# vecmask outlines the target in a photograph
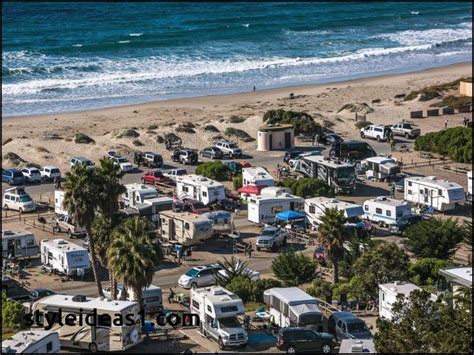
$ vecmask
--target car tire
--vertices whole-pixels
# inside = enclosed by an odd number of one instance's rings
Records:
[[[362,131],[360,134],[361,138],[365,138],[365,135]]]
[[[146,184],[145,179],[142,178],[141,180],[142,184]]]
[[[98,352],[98,348],[97,344],[93,342],[93,344],[92,342],[89,346],[89,350],[93,353],[94,353]]]
[[[225,348],[224,344],[222,340],[222,338],[219,338],[218,342],[219,348],[220,350],[224,350]]]
[[[69,238],[73,238],[73,237],[72,233],[70,229],[68,229],[67,233]]]
[[[297,350],[296,352],[296,347],[293,345],[289,345],[286,350],[286,353],[289,354],[296,354]]]
[[[23,212],[24,212],[22,208],[19,208],[18,211],[21,215]]]
[[[379,136],[376,137],[377,142],[381,142],[381,137]]]
[[[409,134],[407,133],[405,133],[405,138],[408,139],[409,139]]]
[[[332,348],[330,344],[323,344],[322,349],[321,347],[321,352],[324,353],[330,353],[332,352]]]
[[[191,289],[196,289],[197,287],[197,283],[195,282],[194,281],[191,285]]]

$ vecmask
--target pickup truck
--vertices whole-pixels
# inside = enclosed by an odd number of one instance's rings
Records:
[[[79,227],[73,222],[72,217],[71,217],[67,215],[59,215],[55,220],[55,225],[54,227],[55,231],[59,232],[63,232],[67,233],[70,238],[86,236],[86,231],[84,227]]]
[[[183,168],[179,168],[175,169],[170,169],[163,172],[163,175],[169,178],[172,182],[176,183],[176,177],[178,176],[187,175],[187,170]]]
[[[390,128],[382,125],[370,125],[360,129],[360,134],[361,138],[368,138],[375,139],[380,142],[381,141],[387,141],[390,135]]]
[[[397,123],[391,127],[393,134],[399,136],[403,136],[408,139],[408,138],[413,139],[417,137],[421,134],[421,130],[419,128],[415,128],[409,123]]]
[[[170,183],[171,181],[170,177],[165,176],[161,170],[155,170],[153,171],[149,171],[142,175],[141,181],[144,184],[166,183]]]
[[[261,232],[256,242],[256,250],[259,251],[262,249],[265,249],[275,251],[278,247],[286,245],[288,236],[287,232],[278,227],[264,227]]]

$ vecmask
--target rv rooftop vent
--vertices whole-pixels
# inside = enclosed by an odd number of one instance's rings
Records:
[[[73,302],[86,302],[86,296],[82,295],[75,295],[77,296],[73,296],[72,299]]]
[[[378,201],[384,201],[388,199],[384,196],[380,196],[376,198]]]
[[[351,351],[352,353],[356,352],[356,353],[364,351],[363,344],[362,342],[356,341],[356,343],[351,345]]]
[[[427,179],[432,181],[437,180],[436,176],[431,176],[427,177]]]
[[[337,199],[336,199],[333,198],[328,201],[331,203],[337,203],[338,202]]]
[[[224,295],[225,293],[222,288],[214,288],[211,290],[211,294],[214,295]]]
[[[390,290],[394,292],[398,291],[397,290],[397,288],[395,287],[391,287]]]
[[[56,239],[54,242],[58,245],[63,245],[68,243],[63,239]]]

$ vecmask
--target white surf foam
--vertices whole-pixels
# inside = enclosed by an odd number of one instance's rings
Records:
[[[71,45],[74,47],[82,47],[82,44],[73,44],[75,45]]]
[[[463,26],[460,28],[441,28],[417,31],[415,30],[410,30],[394,33],[381,35],[376,37],[388,39],[392,41],[397,42],[403,45],[408,45],[408,46],[429,44],[433,45],[472,39],[472,28],[468,28],[467,26]]]
[[[144,34],[142,33],[130,33],[129,36],[134,37],[138,37]]]
[[[121,41],[116,42],[120,44],[130,43],[130,40],[123,40]]]

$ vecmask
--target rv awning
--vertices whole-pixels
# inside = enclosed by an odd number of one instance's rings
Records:
[[[241,193],[249,194],[260,195],[261,191],[265,186],[247,185],[238,189],[238,192]]]
[[[317,304],[301,304],[300,305],[290,306],[290,308],[293,314],[298,317],[304,314],[313,313],[321,313],[321,311]]]
[[[300,220],[305,219],[305,215],[291,210],[283,212],[277,214],[276,217],[277,220],[289,221]]]

